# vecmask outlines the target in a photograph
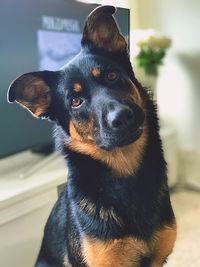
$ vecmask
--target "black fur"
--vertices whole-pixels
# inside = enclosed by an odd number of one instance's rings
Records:
[[[97,46],[88,40],[82,40],[82,52],[61,70],[56,72],[43,72],[43,78],[45,82],[51,89],[51,104],[47,111],[40,117],[47,117],[56,122],[55,132],[56,144],[66,158],[68,169],[68,176],[67,185],[58,200],[53,209],[46,225],[42,244],[36,267],[62,267],[65,255],[72,267],[86,267],[81,250],[81,241],[84,234],[102,240],[118,239],[129,236],[146,242],[150,242],[155,231],[170,223],[175,219],[170,202],[167,181],[167,169],[163,154],[156,111],[156,107],[146,89],[142,87],[135,77],[129,59],[128,51],[116,52],[111,52]],[[127,79],[131,79],[138,89],[146,106],[145,117],[148,128],[148,139],[139,169],[133,174],[126,177],[116,177],[111,168],[104,163],[89,156],[73,151],[62,142],[70,139],[69,125],[71,118],[85,123],[89,120],[93,98],[96,98],[94,113],[98,122],[97,128],[103,127],[106,136],[96,138],[107,151],[115,146],[121,146],[117,142],[123,138],[125,130],[116,131],[110,128],[99,119],[101,115],[97,112],[104,112],[102,106],[113,98],[121,104],[125,105],[136,113],[135,124],[128,127],[136,128],[144,122],[144,114],[125,98],[125,100],[121,99],[116,91],[127,92]],[[85,98],[88,104],[74,111],[70,105],[70,100],[74,95],[71,89],[74,82],[80,82],[84,91],[75,95]],[[119,73],[120,77],[118,81],[108,84],[103,77],[92,78],[89,70],[97,65],[103,70],[101,75],[105,76],[106,71],[115,70]],[[99,214],[102,207],[107,210],[112,209],[122,220],[120,225],[113,218],[109,218],[106,223],[102,221]],[[95,206],[95,211],[92,215],[77,206],[85,197]],[[140,266],[150,266],[151,260],[147,254],[141,260]],[[133,137],[127,137],[127,143]],[[13,92],[10,98],[14,101]],[[162,200],[160,196],[162,190]]]
[[[63,262],[63,255],[68,251],[69,260],[73,267],[84,266],[80,252],[80,245],[81,236],[83,232],[92,237],[99,238],[103,240],[119,238],[126,236],[133,236],[146,241],[150,240],[154,231],[163,225],[171,222],[174,217],[169,198],[167,186],[166,165],[163,155],[156,112],[156,108],[151,99],[147,99],[148,108],[147,119],[149,127],[148,138],[148,142],[141,166],[136,175],[133,175],[128,178],[116,179],[109,168],[104,164],[99,161],[94,160],[88,156],[79,154],[70,150],[63,146],[60,134],[61,128],[65,130],[69,134],[66,128],[69,121],[66,108],[62,100],[52,104],[55,106],[59,104],[59,113],[56,117],[60,126],[54,131],[57,139],[57,146],[61,148],[63,153],[67,160],[67,164],[69,172],[67,186],[55,206],[48,221],[45,231],[45,237],[43,241],[42,250],[38,261],[40,262],[43,257],[55,265],[49,265],[52,266],[61,267]],[[106,225],[99,219],[99,210],[102,206],[108,209],[113,206],[115,211],[123,220],[123,227],[117,225],[114,221],[110,220]],[[96,215],[89,215],[82,210],[77,209],[76,202],[77,203],[86,196],[96,207]],[[129,74],[132,80],[140,90],[144,90],[135,78],[132,70],[129,65],[123,66],[124,55],[113,53],[110,56],[115,63],[121,61],[125,72]],[[84,49],[98,55],[109,57],[103,50],[94,47],[90,44],[84,44]],[[165,186],[165,196],[159,204],[160,189]],[[149,266],[144,259],[142,266]],[[73,244],[74,240],[79,243]],[[62,118],[65,113],[65,119]]]

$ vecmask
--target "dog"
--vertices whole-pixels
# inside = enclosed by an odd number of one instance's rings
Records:
[[[62,152],[67,162],[68,168],[68,178],[67,185],[61,194],[51,213],[45,228],[40,252],[35,267],[122,267],[158,267],[163,266],[172,250],[176,239],[176,221],[170,201],[167,179],[167,169],[163,154],[162,146],[159,134],[159,126],[155,105],[148,91],[136,79],[130,63],[126,40],[122,35],[113,15],[117,10],[112,6],[100,6],[93,10],[86,19],[81,42],[82,46],[81,52],[71,61],[61,69],[57,71],[41,71],[23,74],[11,83],[8,93],[8,102],[16,101],[31,112],[36,118],[45,118],[55,122],[55,133],[56,145]]]

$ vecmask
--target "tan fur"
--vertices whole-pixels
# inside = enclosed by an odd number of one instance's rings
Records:
[[[82,246],[82,251],[85,261],[89,267],[122,267],[140,267],[140,264],[143,257],[149,257],[151,260],[151,267],[162,267],[169,254],[171,253],[176,239],[176,227],[175,223],[171,226],[167,225],[160,230],[155,233],[151,241],[148,243],[138,239],[130,237],[106,241],[101,240],[84,236]]]
[[[76,129],[72,120],[71,120],[69,125],[69,129],[70,135],[73,139],[74,140],[82,142],[83,140],[83,139],[78,133]]]
[[[89,155],[93,158],[101,161],[105,163],[119,176],[130,175],[137,171],[145,149],[147,138],[147,128],[145,125],[144,128],[143,133],[140,138],[133,143],[129,145],[119,148],[115,148],[111,151],[106,151],[98,147],[93,140],[87,139],[83,139],[77,132],[70,121],[70,133],[72,138],[69,142],[65,143],[66,146],[73,150],[83,154]]]
[[[129,79],[129,80],[131,87],[131,93],[129,95],[130,98],[134,100],[133,101],[137,104],[142,108],[144,108],[143,102],[142,101],[141,96],[138,89],[133,82]]]
[[[151,267],[159,267],[163,266],[163,263],[171,253],[173,249],[177,234],[176,228],[176,224],[174,223],[173,222],[172,226],[164,226],[164,228],[156,233],[155,238],[155,239],[152,243],[151,248],[154,252],[155,257],[154,255],[153,261]]]
[[[100,68],[92,68],[91,72],[94,77],[99,77],[101,73],[101,72]]]
[[[78,83],[74,83],[73,90],[76,92],[81,92],[83,89],[81,84],[77,82]]]
[[[90,238],[86,236],[83,239],[82,249],[85,261],[89,267],[111,267],[115,266],[116,267],[139,267],[138,263],[140,262],[141,256],[148,254],[148,248],[146,244],[142,241],[129,237],[108,241],[104,241],[93,238]]]
[[[93,140],[92,136],[93,126],[93,119],[91,119],[91,121],[86,124],[80,123],[82,122],[73,121],[71,120],[69,125],[70,135],[73,139],[74,140],[78,140],[82,142],[85,142]]]

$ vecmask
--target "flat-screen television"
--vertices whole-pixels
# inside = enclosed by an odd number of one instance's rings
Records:
[[[78,53],[80,49],[81,34],[85,19],[90,12],[96,5],[82,3],[71,0],[6,0],[1,2],[0,9],[0,40],[1,56],[0,65],[1,65],[0,84],[0,158],[28,149],[42,151],[53,144],[52,133],[53,123],[33,118],[31,114],[16,104],[12,104],[7,103],[7,89],[14,78],[26,72],[41,70],[57,70]],[[123,34],[129,39],[129,9],[119,8],[116,14],[116,18]]]

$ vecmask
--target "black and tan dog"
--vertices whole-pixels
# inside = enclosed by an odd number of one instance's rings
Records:
[[[62,151],[67,161],[69,172],[67,185],[56,204],[47,223],[40,253],[36,265],[38,267],[59,267],[63,266],[82,267],[159,267],[163,265],[173,248],[176,237],[175,219],[170,202],[167,182],[166,165],[163,155],[155,106],[147,92],[139,83],[134,76],[127,51],[127,44],[119,29],[113,16],[115,8],[111,6],[103,6],[94,10],[88,17],[85,24],[82,40],[82,51],[73,60],[60,70],[55,72],[47,71],[28,73],[19,77],[11,84],[8,95],[10,103],[16,101],[26,108],[37,117],[49,118],[57,123],[55,133],[57,145]]]

